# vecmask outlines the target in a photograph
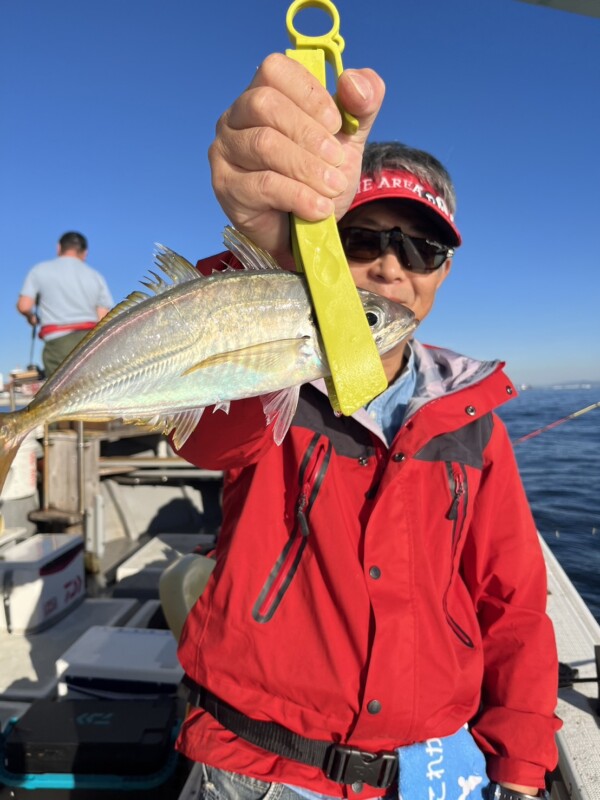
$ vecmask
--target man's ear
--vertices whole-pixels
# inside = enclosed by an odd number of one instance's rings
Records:
[[[452,264],[452,257],[446,259],[444,263],[437,272],[438,279],[436,289],[439,288],[449,274],[451,270]]]

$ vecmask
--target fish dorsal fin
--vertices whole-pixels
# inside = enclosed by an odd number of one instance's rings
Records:
[[[170,289],[174,285],[192,280],[201,280],[205,278],[189,261],[163,245],[155,244],[155,263],[172,282],[165,281],[163,277],[153,271],[149,271],[153,279],[148,278],[141,284],[157,295]],[[138,290],[128,295],[124,300],[117,305],[100,321],[96,327],[104,325],[111,320],[151,297],[148,293]]]
[[[153,272],[151,274],[155,280],[143,282],[145,286],[157,294],[159,294],[169,289],[173,285],[184,283],[193,280],[201,280],[205,278],[192,264],[183,257],[163,245],[155,243],[155,263],[164,274],[170,278],[171,284],[167,283],[162,277]]]
[[[282,269],[272,257],[269,253],[256,245],[246,236],[231,226],[226,226],[223,233],[223,241],[227,248],[234,254],[247,270],[259,270],[276,269],[280,271]]]
[[[153,279],[148,278],[141,284],[154,293],[158,295],[170,289],[174,285],[193,280],[201,280],[205,277],[189,262],[183,257],[163,245],[156,243],[155,248],[155,263],[164,274],[169,277],[171,282],[166,281],[154,271],[149,271]],[[98,324],[100,326],[104,325],[112,319],[151,297],[148,293],[138,290],[128,295],[125,299],[113,308]]]

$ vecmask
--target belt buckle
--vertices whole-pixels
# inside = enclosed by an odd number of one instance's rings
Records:
[[[396,754],[384,752],[376,754],[341,745],[333,745],[328,749],[324,772],[329,779],[342,784],[351,784],[357,782],[361,782],[377,788],[388,788],[392,783],[396,775],[398,767],[398,759]]]

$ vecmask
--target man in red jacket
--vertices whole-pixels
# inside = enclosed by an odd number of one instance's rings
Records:
[[[483,362],[414,341],[403,342],[382,358],[390,387],[350,418],[334,415],[322,381],[303,387],[292,424],[280,447],[275,444],[258,397],[232,403],[228,415],[206,413],[180,452],[193,464],[226,470],[222,524],[212,578],[186,621],[179,648],[193,709],[183,725],[178,747],[204,767],[200,797],[238,798],[401,797],[480,798],[483,791],[498,800],[537,796],[555,762],[557,660],[552,626],[545,613],[546,587],[543,557],[506,430],[493,410],[516,394],[499,361]],[[263,63],[249,87],[221,118],[210,156],[215,194],[234,225],[291,269],[288,211],[314,221],[335,213],[355,283],[411,308],[420,320],[428,314],[462,239],[454,222],[455,194],[449,175],[434,156],[396,143],[364,145],[385,92],[380,78],[370,70],[345,72],[337,89],[343,106],[360,120],[359,132],[351,138],[340,133],[340,114],[326,90],[296,62],[275,54]]]

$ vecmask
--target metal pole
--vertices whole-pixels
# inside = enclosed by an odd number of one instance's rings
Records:
[[[49,432],[49,428],[48,423],[44,423],[43,446],[43,470],[42,481],[43,503],[43,509],[48,511],[49,505],[49,455],[50,451]]]
[[[84,451],[84,431],[83,422],[77,420],[75,424],[77,435],[77,460],[78,482],[78,511],[82,518],[85,512],[85,474]]]

